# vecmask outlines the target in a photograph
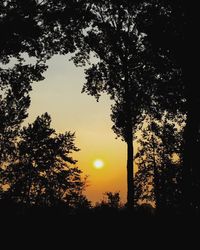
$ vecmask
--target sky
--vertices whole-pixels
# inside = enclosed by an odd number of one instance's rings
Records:
[[[85,81],[84,68],[77,67],[69,60],[70,56],[61,56],[59,55],[52,58],[48,63],[49,68],[44,75],[46,80],[33,84],[33,90],[31,93],[31,105],[29,109],[29,115],[26,124],[34,121],[37,116],[47,112],[51,115],[52,121],[52,126],[58,133],[68,131],[75,132],[76,136],[75,144],[81,150],[73,154],[74,159],[78,160],[77,166],[83,171],[83,175],[88,175],[87,187],[85,193],[90,201],[94,203],[101,201],[104,193],[109,191],[114,192],[120,192],[122,202],[125,202],[126,196],[126,144],[119,139],[116,139],[116,136],[112,130],[112,123],[110,119],[110,110],[111,102],[108,96],[103,95],[97,103],[95,98],[86,94],[81,92],[83,84]],[[103,168],[97,169],[93,166],[94,160],[101,159],[104,163]]]

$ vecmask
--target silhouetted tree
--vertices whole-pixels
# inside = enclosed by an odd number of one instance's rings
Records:
[[[18,203],[28,206],[57,206],[62,202],[70,207],[74,207],[80,200],[80,205],[86,204],[86,200],[82,194],[84,183],[81,179],[81,171],[76,167],[71,166],[77,162],[69,155],[74,151],[78,151],[78,149],[74,144],[74,134],[70,132],[66,132],[65,134],[56,134],[54,130],[50,127],[51,119],[49,115],[46,113],[35,120],[33,124],[29,124],[28,127],[24,127],[20,132],[20,137],[17,143],[17,155],[14,161],[1,171],[1,184],[8,187],[3,196]]]
[[[2,0],[0,4],[0,30],[3,35],[0,42],[0,58],[5,63],[9,62],[10,58],[13,57],[18,58],[23,53],[27,53],[30,57],[34,57],[40,60],[44,61],[56,53],[62,52],[64,48],[66,53],[75,51],[74,38],[76,34],[77,28],[81,23],[82,19],[79,15],[79,6],[81,10],[80,1],[69,1],[61,0],[57,1],[53,0],[44,1],[36,0]],[[60,32],[64,26],[65,30],[65,34]],[[62,25],[58,20],[63,20]]]
[[[27,116],[27,110],[30,104],[30,100],[29,93],[32,89],[31,84],[35,81],[43,80],[42,74],[46,68],[43,62],[41,62],[42,52],[37,48],[41,47],[41,40],[38,38],[43,34],[42,29],[40,15],[36,5],[37,1],[29,0],[25,1],[21,0],[18,1],[14,0],[9,1],[7,0],[2,0],[0,4],[0,31],[2,35],[0,42],[0,61],[1,65],[0,74],[0,164],[2,164],[10,158],[15,151],[14,142],[18,134],[19,127],[22,122]],[[26,53],[30,56],[37,58],[34,65],[27,64],[24,59],[24,53]],[[13,63],[12,59],[15,59]]]
[[[120,196],[119,192],[111,193],[113,192],[106,192],[108,206],[112,208],[119,208],[120,206]]]
[[[98,214],[103,214],[117,212],[122,206],[120,202],[120,196],[119,192],[111,193],[113,192],[105,192],[104,195],[103,200],[101,202],[97,202],[95,206],[95,210],[97,213]]]
[[[140,115],[144,104],[142,92],[143,92],[142,81],[138,81],[138,77],[141,76],[141,72],[144,71],[142,58],[143,50],[142,41],[143,37],[138,35],[134,22],[135,6],[125,2],[124,0],[122,4],[115,1],[100,1],[93,4],[92,1],[89,5],[88,10],[90,12],[91,20],[87,30],[84,31],[82,35],[82,47],[79,46],[80,51],[74,57],[75,62],[81,63],[83,59],[87,59],[92,51],[97,58],[97,63],[93,64],[86,72],[86,82],[83,88],[83,92],[85,92],[96,97],[98,100],[102,92],[107,93],[115,102],[119,107],[119,104],[123,106],[123,116],[120,120],[123,124],[123,129],[114,130],[116,133],[124,139],[127,144],[127,183],[128,187],[127,198],[129,207],[133,207],[133,131]]]
[[[186,1],[179,0],[173,1],[165,1],[149,0],[148,3],[143,5],[138,23],[142,31],[147,34],[146,39],[152,46],[154,54],[162,53],[169,56],[181,69],[184,83],[184,97],[186,101],[182,108],[187,116],[186,117],[186,125],[184,131],[184,146],[183,161],[184,165],[183,170],[183,180],[184,206],[186,211],[191,209],[191,207],[199,207],[199,194],[200,190],[199,179],[199,162],[198,158],[200,145],[199,144],[199,136],[200,118],[198,110],[200,98],[198,88],[198,70],[195,58],[195,56],[197,60],[199,39],[194,34],[196,33],[198,22],[197,18],[198,16],[197,11],[195,6]]]
[[[82,91],[99,98],[101,93],[107,93],[114,102],[111,118],[114,123],[113,129],[117,135],[121,137],[127,144],[127,194],[128,206],[132,208],[134,199],[133,172],[133,146],[134,134],[143,119],[143,112],[155,113],[155,110],[160,108],[164,109],[168,106],[176,112],[178,102],[182,101],[182,91],[180,82],[180,69],[172,62],[168,56],[163,56],[162,53],[154,55],[145,39],[146,34],[137,27],[137,16],[140,11],[140,5],[138,1],[134,3],[127,1],[118,2],[114,1],[101,1],[89,5],[88,10],[90,11],[91,19],[90,26],[82,33],[82,47],[79,46],[80,51],[75,55],[75,62],[82,62],[83,58],[88,58],[90,52],[92,51],[97,58],[97,62],[93,64],[90,68],[86,70],[86,82]],[[174,107],[169,106],[172,101],[174,102]],[[177,86],[173,83],[177,81]]]
[[[58,52],[62,53],[64,48],[66,54],[75,50],[75,43],[74,38],[79,36],[77,34],[78,26],[82,24],[81,15],[78,19],[78,14],[74,16],[74,12],[70,9],[76,6],[77,13],[80,6],[77,1],[65,1],[15,0],[2,0],[0,4],[0,31],[2,35],[0,42],[0,61],[1,65],[0,74],[0,165],[5,163],[5,161],[11,160],[12,156],[15,152],[15,142],[19,129],[20,125],[27,116],[27,110],[30,104],[30,100],[29,93],[32,89],[32,82],[39,81],[44,79],[42,74],[47,68],[44,63],[52,56]],[[61,26],[65,28],[65,34],[60,32],[60,24],[59,20],[67,16]],[[27,64],[25,54],[34,59],[31,64]]]
[[[33,81],[38,81],[43,79],[42,74],[46,68],[44,64],[50,57],[57,53],[66,53],[75,51],[75,43],[78,43],[78,32],[80,25],[82,28],[84,23],[80,12],[84,1],[56,1],[52,0],[48,1],[32,0],[3,0],[0,4],[0,30],[3,35],[0,42],[0,62],[3,64],[0,73],[0,124],[0,161],[1,173],[5,174],[5,168],[11,173],[12,168],[15,170],[13,176],[17,173],[17,168],[21,174],[20,170],[31,168],[32,163],[24,162],[26,156],[22,162],[15,163],[18,156],[22,157],[23,153],[19,145],[18,139],[20,125],[27,116],[27,110],[30,104],[29,93],[32,89],[31,85]],[[72,204],[77,204],[79,199],[83,206],[87,204],[87,199],[82,194],[74,192]],[[34,59],[33,65],[26,64],[26,57],[25,53],[30,57]],[[24,187],[22,184],[22,188],[26,189],[25,187],[29,180],[28,179]],[[6,179],[4,178],[0,184],[4,183]],[[16,66],[12,67],[13,63],[12,58]],[[74,175],[75,177],[76,168],[74,168]],[[18,184],[13,184],[17,188]],[[61,32],[64,28],[65,32]],[[77,177],[79,172],[77,171]]]
[[[91,13],[87,10],[89,9],[90,1],[80,0],[46,0],[42,1],[34,0],[36,7],[36,11],[38,15],[36,19],[38,21],[41,31],[37,48],[39,51],[40,57],[42,60],[50,58],[53,54],[60,54],[64,55],[75,52],[77,48],[81,43],[82,31],[86,29],[89,26],[91,18]],[[87,56],[82,58],[82,62],[89,57]]]
[[[181,193],[182,163],[182,147],[183,141],[182,136],[182,132],[184,117],[180,115],[172,119],[169,114],[165,113],[161,120],[149,118],[145,121],[143,130],[138,141],[139,145],[139,150],[137,156],[138,171],[136,174],[135,182],[136,188],[136,196],[135,196],[137,203],[148,202],[155,204],[157,212],[161,213],[162,212],[171,210],[180,211],[181,207],[181,201],[182,197]]]
[[[35,66],[29,65],[22,65],[22,63],[18,63],[12,69],[0,69],[0,166],[4,163],[10,159],[15,152],[15,143],[21,123],[27,116],[27,110],[30,104],[30,100],[29,93],[32,89],[31,84],[34,81],[39,81],[43,79],[42,73],[46,69],[44,65],[40,65],[36,64]]]

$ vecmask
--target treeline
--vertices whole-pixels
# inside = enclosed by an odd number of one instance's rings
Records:
[[[155,206],[158,214],[169,211],[176,214],[199,213],[200,199],[200,172],[198,166],[200,116],[198,111],[200,98],[196,79],[198,73],[196,61],[198,44],[196,33],[197,28],[196,11],[194,6],[181,0],[171,1],[154,0],[134,1],[125,0],[119,1],[105,0],[101,1],[65,0],[50,0],[46,1],[32,0],[3,0],[0,4],[0,30],[2,35],[0,42],[0,59],[2,66],[0,70],[0,135],[1,197],[22,204],[51,206],[61,200],[70,206],[90,206],[83,193],[84,183],[81,179],[80,170],[72,166],[75,162],[69,154],[78,150],[74,144],[74,134],[70,132],[58,135],[50,126],[50,118],[48,113],[38,117],[34,123],[25,128],[21,128],[22,123],[28,115],[28,109],[31,101],[29,96],[33,82],[43,80],[47,62],[53,55],[73,53],[72,59],[77,66],[88,66],[85,72],[85,80],[83,91],[99,100],[101,93],[107,93],[114,102],[111,108],[111,118],[113,122],[113,130],[127,145],[127,208],[131,209],[145,203]],[[34,59],[32,64],[27,63],[25,54]],[[138,166],[138,170],[134,178],[134,166]],[[17,62],[11,67],[12,58]],[[96,56],[95,62],[89,63]],[[138,148],[133,147],[137,141]]]

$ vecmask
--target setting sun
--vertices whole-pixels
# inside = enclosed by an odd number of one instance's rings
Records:
[[[104,162],[102,160],[98,159],[99,160],[95,160],[93,165],[95,165],[93,166],[97,169],[99,169],[103,168],[104,164]]]

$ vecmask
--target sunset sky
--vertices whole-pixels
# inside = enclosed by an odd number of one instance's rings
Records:
[[[73,62],[69,61],[70,56],[54,56],[48,63],[49,67],[45,75],[46,80],[33,84],[33,90],[31,94],[31,106],[29,110],[29,117],[25,123],[33,122],[37,116],[47,111],[52,116],[52,127],[58,132],[72,131],[76,132],[76,146],[82,150],[74,154],[74,158],[78,160],[78,166],[82,169],[84,174],[88,176],[88,185],[86,192],[87,197],[94,202],[102,200],[102,194],[107,191],[120,191],[123,203],[126,197],[126,144],[119,139],[115,139],[116,137],[111,128],[112,124],[110,117],[110,108],[111,102],[107,96],[103,95],[97,103],[95,98],[81,93],[82,87],[85,80],[84,73],[84,68],[78,68],[74,66]],[[104,168],[96,169],[93,164],[96,159],[101,159],[104,163]]]

